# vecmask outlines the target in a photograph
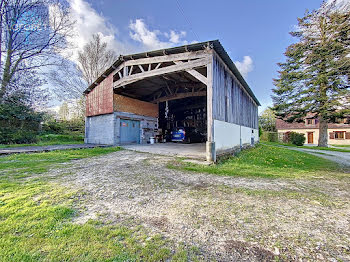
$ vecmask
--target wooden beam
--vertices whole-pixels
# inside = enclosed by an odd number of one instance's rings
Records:
[[[158,63],[155,69],[159,69],[163,62],[171,62],[175,60],[185,60],[203,58],[211,56],[207,50],[200,50],[202,51],[191,52],[178,54],[168,55],[164,55],[153,57],[143,58],[132,60],[128,60],[122,63],[118,66],[116,68],[113,64],[112,68],[115,70],[111,73],[114,75],[118,73],[120,71],[126,66],[131,66],[135,65],[136,66],[144,64],[157,63]],[[144,70],[142,67],[141,71],[143,72]],[[130,73],[129,71],[129,75],[131,75]]]
[[[174,77],[170,75],[166,75],[168,76],[160,76],[167,81],[171,81],[172,83],[177,84],[178,82],[178,80],[176,79],[174,79]]]
[[[117,95],[121,95],[136,99],[140,99],[138,98],[140,97],[134,94],[131,94],[123,91],[123,92],[116,93]]]
[[[186,70],[186,72],[190,74],[198,80],[204,84],[207,84],[207,78],[203,75],[197,71],[193,69],[191,70]]]
[[[206,85],[207,83],[207,78],[203,75],[197,71],[193,69],[189,70],[186,70],[186,72],[190,74],[194,77],[201,82]],[[174,61],[175,64],[182,64],[185,62],[179,61]]]
[[[124,63],[121,64],[117,67],[113,67],[116,69],[111,73],[114,75],[115,75],[120,71],[123,69],[124,65]]]
[[[134,67],[133,64],[130,68],[129,75],[131,75]]]
[[[213,67],[213,55],[212,55],[210,60],[212,61],[207,65],[207,114],[207,141],[210,142],[214,142],[214,135],[213,116]]]
[[[161,61],[160,64],[159,62],[155,68],[156,69],[157,69],[162,65]]]
[[[208,63],[208,59],[206,58],[196,60],[192,61],[181,64],[164,67],[156,70],[156,69],[153,70],[140,73],[129,76],[127,76],[122,79],[117,80],[114,84],[114,88],[118,88],[118,87],[127,85],[137,81],[142,80],[149,77],[159,76],[159,75],[177,72],[184,71],[200,67],[206,66]]]
[[[208,162],[216,162],[216,153],[214,135],[214,130],[213,105],[214,101],[213,86],[213,74],[214,68],[213,70],[214,65],[213,52],[210,59],[210,61],[207,66],[207,120],[207,133],[206,154],[206,158]]]
[[[189,97],[207,96],[206,95],[206,91],[199,91],[201,92],[196,92],[180,93],[169,95],[170,96],[161,97],[152,101],[152,103],[156,103],[168,101],[173,100],[181,99]]]
[[[143,67],[141,66],[143,65],[138,65],[139,69],[140,67],[141,72],[144,72],[145,71]]]
[[[123,77],[127,76],[128,74],[128,68],[126,65],[123,69]]]
[[[167,88],[170,94],[173,94],[173,92],[170,88],[169,85],[166,85]]]
[[[209,56],[209,55],[208,51],[202,50],[201,51],[193,52],[189,52],[178,54],[167,55],[163,55],[152,57],[143,58],[132,60],[128,60],[124,62],[125,66],[138,65],[154,63],[171,62],[175,60],[187,60],[204,58]]]
[[[143,97],[145,99],[143,100],[150,101],[155,100],[160,97],[167,87],[165,84],[161,84],[163,85],[156,85],[160,87],[159,88],[150,94]],[[188,90],[189,87],[190,88],[195,87],[195,88],[199,86],[199,84],[198,83],[194,84],[184,83],[182,84],[170,85],[169,88],[171,88],[173,91],[174,89],[173,94],[180,92],[180,90]],[[204,91],[207,89],[205,88],[206,87],[195,90],[196,91]],[[151,80],[147,80],[145,81],[149,81]],[[185,89],[186,87],[187,89]]]

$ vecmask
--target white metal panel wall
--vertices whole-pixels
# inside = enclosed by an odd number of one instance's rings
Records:
[[[216,152],[224,151],[238,146],[247,144],[251,144],[253,137],[254,139],[254,143],[258,142],[259,138],[258,129],[254,129],[249,127],[241,126],[239,125],[218,120],[214,120],[214,134],[215,148]]]
[[[235,124],[229,123],[222,121],[218,120],[214,120],[214,135],[215,147],[216,151],[224,150],[232,148],[240,145],[240,126]]]

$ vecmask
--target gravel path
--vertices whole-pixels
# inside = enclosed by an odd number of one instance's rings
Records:
[[[310,260],[350,260],[350,201],[350,178],[344,178],[340,181],[332,179],[296,180],[288,180],[229,177],[192,173],[167,169],[166,165],[172,158],[124,150],[99,157],[78,160],[63,168],[53,169],[50,173],[51,179],[64,185],[85,192],[78,201],[82,210],[74,222],[83,223],[90,219],[99,219],[132,227],[142,225],[150,231],[189,246],[197,246],[204,260],[229,261],[272,261],[276,255],[282,260],[290,261],[303,259]]]

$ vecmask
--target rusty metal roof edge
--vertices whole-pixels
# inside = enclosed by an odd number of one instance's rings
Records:
[[[258,106],[262,105],[260,103],[239,71],[225,50],[218,39],[208,41],[186,45],[175,47],[150,51],[139,53],[127,55],[122,55],[115,61],[111,67],[110,67],[83,92],[85,94],[89,93],[97,84],[101,83],[104,78],[114,71],[114,69],[122,63],[127,60],[135,59],[144,58],[152,56],[157,56],[167,54],[173,54],[190,51],[196,51],[201,50],[208,47],[213,47],[217,53],[223,60],[234,74],[257,104]]]

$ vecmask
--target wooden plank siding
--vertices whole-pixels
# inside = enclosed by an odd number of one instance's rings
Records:
[[[218,55],[214,51],[213,58],[213,105],[213,119],[257,129],[258,129],[258,106],[255,102],[224,63]]]
[[[92,116],[106,114],[113,113],[113,75],[111,74],[101,82],[92,90],[87,94],[86,95],[86,116]]]

